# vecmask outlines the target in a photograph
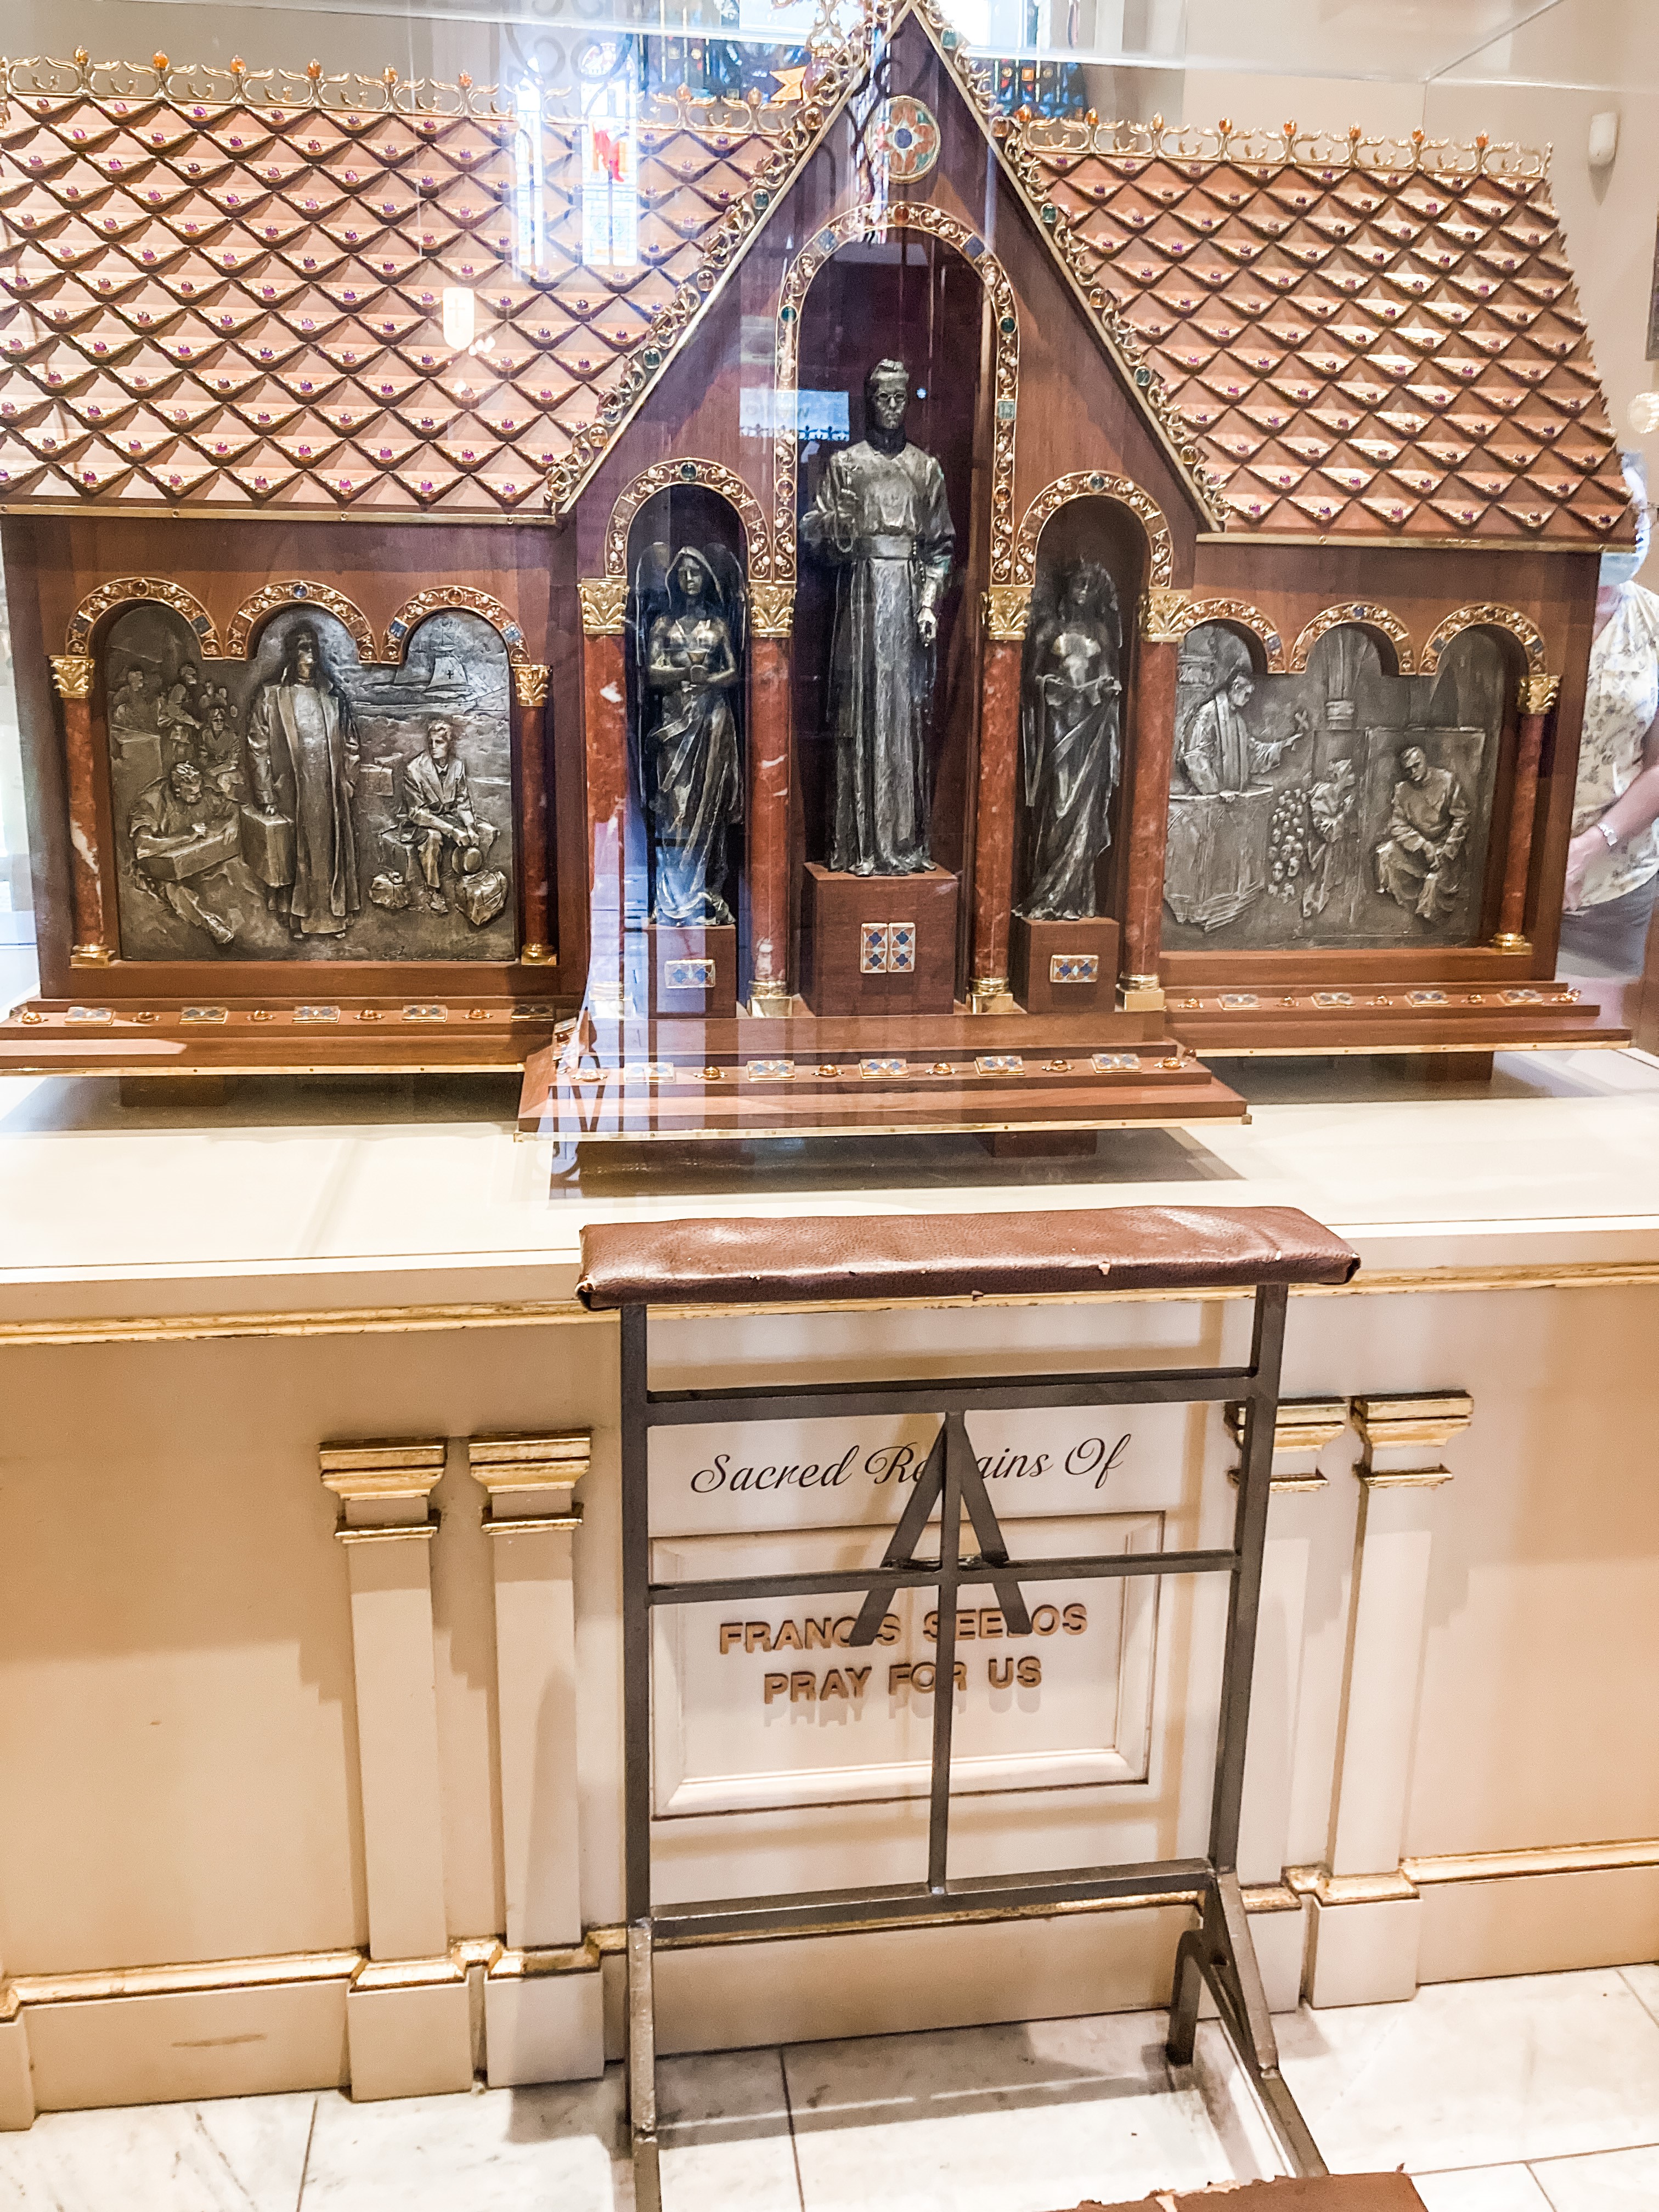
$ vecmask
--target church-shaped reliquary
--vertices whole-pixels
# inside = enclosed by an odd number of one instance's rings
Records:
[[[42,918],[43,994],[0,1030],[4,1066],[119,1069],[526,1065],[524,1121],[566,1139],[1091,1127],[1242,1112],[1200,1057],[1243,1052],[1461,1051],[1614,1038],[1553,971],[1599,554],[1632,525],[1541,159],[1513,148],[1118,123],[1014,106],[1019,72],[974,56],[930,4],[834,18],[744,96],[672,88],[649,38],[603,100],[245,70],[13,63],[0,155],[0,487]]]

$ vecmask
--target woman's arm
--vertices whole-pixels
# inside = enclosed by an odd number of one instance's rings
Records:
[[[1643,767],[1626,788],[1599,817],[1617,837],[1620,848],[1659,818],[1659,718],[1656,718],[1643,740]],[[1576,908],[1581,899],[1587,871],[1591,862],[1611,852],[1597,823],[1574,838],[1570,844],[1564,896],[1566,908]]]

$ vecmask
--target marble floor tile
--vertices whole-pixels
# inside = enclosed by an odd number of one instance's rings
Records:
[[[1548,2201],[1529,2169],[1524,2165],[1501,2165],[1413,2176],[1427,2212],[1549,2212]]]
[[[725,2212],[735,2206],[745,2212],[802,2212],[781,2053],[774,2048],[663,2059],[658,2068],[659,2133],[664,2212]]]
[[[1651,2142],[1659,2110],[1659,2026],[1616,1969],[1425,1986],[1409,2002],[1301,2012],[1279,2023],[1285,2075],[1333,2169],[1351,2172],[1404,2166],[1412,2172],[1524,2162]]]
[[[1656,2020],[1659,2020],[1659,1965],[1642,1964],[1622,1967],[1619,1970],[1622,1978]]]
[[[354,2104],[343,2093],[325,2092],[319,2098],[300,2212],[609,2212],[632,2199],[625,2174],[621,2069],[612,2067],[600,2081]]]
[[[317,2096],[306,2093],[181,2104],[45,2113],[25,2132],[0,2134],[0,2212],[295,2212]]]
[[[1534,2170],[1552,2212],[1652,2212],[1659,2204],[1659,2145],[1539,2163]]]
[[[861,2212],[878,2201],[884,2212],[1042,2212],[1090,2197],[1113,2203],[1158,2188],[1191,2188],[1261,2172],[1234,2111],[1218,2032],[1204,2030],[1195,2068],[1175,2072],[1164,2058],[1164,2014],[1143,2013],[790,2047],[784,2054],[805,2212]]]

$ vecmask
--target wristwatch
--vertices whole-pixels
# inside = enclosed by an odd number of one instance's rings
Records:
[[[1605,819],[1597,821],[1593,826],[1602,836],[1610,853],[1616,853],[1620,849],[1621,841],[1618,835],[1611,830]]]

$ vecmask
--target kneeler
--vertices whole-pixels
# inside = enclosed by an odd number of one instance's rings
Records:
[[[1352,1249],[1296,1209],[1127,1207],[1050,1213],[696,1220],[585,1228],[580,1295],[589,1308],[617,1310],[621,1326],[622,1513],[629,2102],[640,2212],[659,2207],[653,1968],[655,1948],[917,1925],[962,1917],[1027,1916],[1162,1895],[1195,1900],[1199,1919],[1177,1946],[1167,2051],[1173,2063],[1191,2063],[1202,1988],[1206,1985],[1291,2174],[1323,2175],[1324,2163],[1283,2078],[1237,1874],[1237,1850],[1283,1340],[1290,1285],[1344,1284],[1359,1264]],[[957,1592],[988,1583],[1013,1635],[1030,1631],[1024,1582],[1223,1574],[1231,1583],[1208,1844],[1205,1856],[955,1879],[947,1871],[953,1696],[933,1697],[927,1870],[915,1882],[659,1905],[653,1902],[651,1843],[651,1614],[659,1607],[861,1592],[852,1644],[872,1644],[900,1588],[937,1591],[936,1681],[953,1681]],[[1254,1294],[1249,1365],[1076,1371],[662,1391],[649,1383],[647,1316],[653,1308],[844,1307],[872,1302],[1068,1298],[1120,1291],[1195,1294],[1222,1289]],[[866,1567],[658,1583],[651,1580],[648,1454],[652,1431],[686,1425],[893,1416],[938,1414],[939,1432],[880,1561]],[[975,1411],[1190,1403],[1239,1400],[1245,1408],[1232,1544],[1211,1550],[1031,1557],[1012,1553],[973,1452],[966,1421]],[[937,1506],[939,1557],[916,1554]]]

